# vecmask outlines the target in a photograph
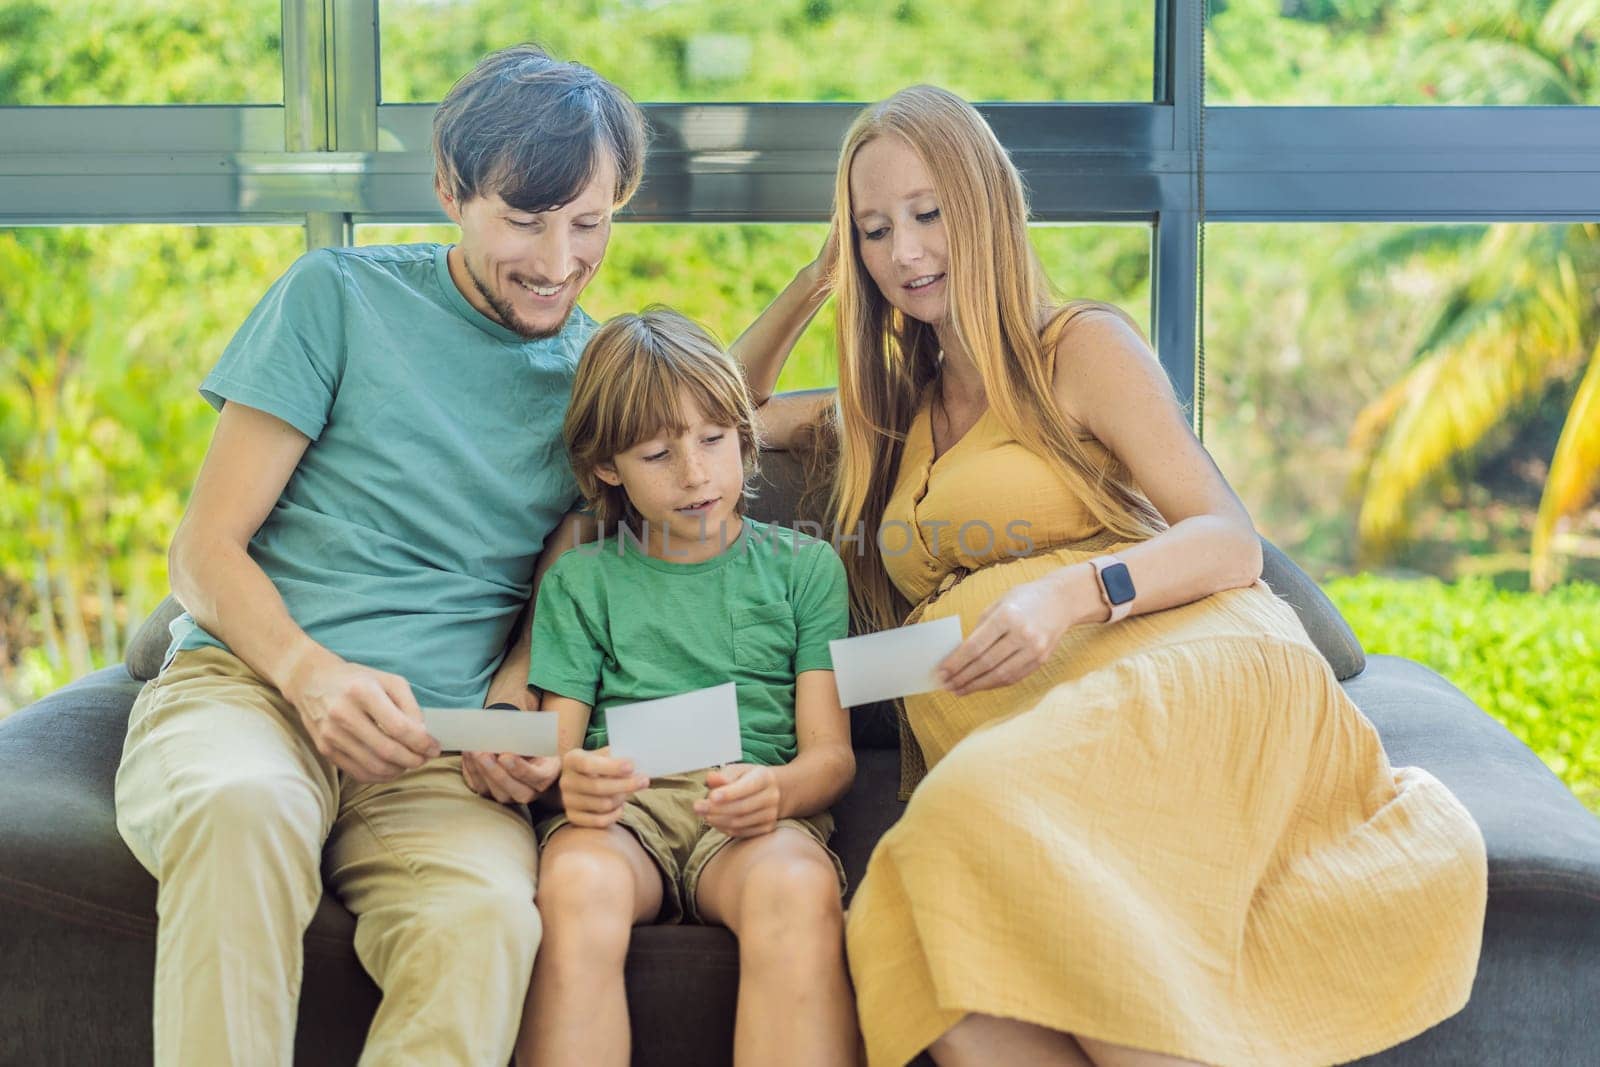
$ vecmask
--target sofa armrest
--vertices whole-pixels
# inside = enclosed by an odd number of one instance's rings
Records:
[[[1526,746],[1444,678],[1414,661],[1392,656],[1370,656],[1366,670],[1345,684],[1346,691],[1378,729],[1393,764],[1422,766],[1447,786],[1469,811],[1482,831],[1490,859],[1490,887],[1493,894],[1567,892],[1588,898],[1600,918],[1600,818],[1589,812],[1543,762]]]

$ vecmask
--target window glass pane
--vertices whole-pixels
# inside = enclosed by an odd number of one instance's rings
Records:
[[[1148,0],[1101,4],[1095,0],[1023,0],[998,4],[983,0],[794,0],[609,0],[531,4],[517,0],[380,0],[382,96],[388,102],[437,101],[482,54],[514,42],[536,39],[558,56],[585,62],[644,102],[873,100],[916,82],[932,82],[975,100],[1149,100],[1153,83],[1154,3]]]
[[[0,375],[0,716],[95,668],[117,662],[132,630],[167,592],[166,552],[216,422],[196,388],[257,299],[304,248],[301,228],[120,226],[0,231]]]
[[[666,303],[708,326],[725,344],[731,342],[819,249],[827,229],[821,224],[627,224],[616,227],[600,273],[586,290],[582,302],[585,310],[599,320],[652,303]],[[1067,295],[1115,301],[1149,329],[1149,228],[1144,226],[1049,226],[1034,227],[1034,242],[1058,290]],[[833,306],[831,301],[816,318],[787,362],[778,388],[800,389],[837,383]],[[420,240],[454,241],[458,232],[451,226],[359,226],[358,244],[395,243]]]
[[[1569,0],[1509,0],[1472,4],[1432,0],[1212,0],[1206,61],[1209,99],[1212,103],[1300,105],[1559,105],[1600,103],[1600,25],[1594,21],[1594,6]]]
[[[1562,430],[1587,436],[1590,458],[1566,472],[1595,486],[1598,420],[1581,420],[1580,383],[1599,394],[1600,230],[1592,225],[1400,225],[1216,224],[1208,229],[1206,324],[1208,358],[1207,446],[1250,510],[1258,529],[1323,582],[1369,651],[1414,657],[1444,674],[1525,740],[1594,809],[1600,812],[1600,714],[1591,696],[1600,679],[1593,634],[1600,633],[1600,499],[1573,496],[1553,534],[1553,575],[1567,580],[1542,596],[1528,591],[1533,535],[1542,495],[1560,480]]]
[[[0,11],[0,105],[56,105],[202,103],[282,102],[281,17],[279,4],[270,0],[117,0],[54,0],[50,3],[7,4]]]

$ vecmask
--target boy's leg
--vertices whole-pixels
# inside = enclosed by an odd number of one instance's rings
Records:
[[[356,917],[355,947],[360,960],[384,993],[369,1030],[361,1059],[363,1065],[451,1063],[503,1067],[510,1056],[533,959],[540,940],[540,922],[534,906],[537,860],[532,830],[524,807],[503,805],[473,793],[462,779],[459,756],[433,760],[386,783],[364,784],[345,779],[339,816],[329,840],[325,861],[327,882]]]
[[[603,830],[562,825],[548,837],[540,858],[541,874],[537,900],[546,935],[535,964],[517,1044],[518,1065],[627,1065],[631,1054],[631,1036],[623,974],[631,927],[654,919],[662,906],[663,886],[661,871],[632,832],[617,824]]]
[[[117,829],[134,854],[159,882],[154,1014],[154,1060],[159,1064],[290,1064],[303,961],[303,937],[322,895],[319,858],[337,806],[337,771],[319,756],[290,704],[237,658],[217,648],[183,652],[142,691],[134,706],[115,785]]]
[[[773,832],[724,844],[705,864],[694,887],[698,914],[705,921],[727,925],[739,939],[740,975],[734,1053],[734,1064],[846,1064],[857,1060],[858,1044],[854,1006],[845,964],[840,878],[831,856],[815,837],[792,825],[781,824]]]

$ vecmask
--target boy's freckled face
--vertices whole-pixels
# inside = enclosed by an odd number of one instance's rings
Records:
[[[665,431],[615,456],[612,470],[602,464],[596,474],[610,485],[622,485],[634,507],[648,524],[651,549],[661,546],[661,531],[668,531],[670,558],[680,558],[682,549],[707,540],[707,556],[719,550],[719,530],[725,531],[720,544],[730,543],[742,525],[735,511],[743,492],[744,470],[737,429],[712,422],[687,393],[681,407],[689,426],[683,435]]]

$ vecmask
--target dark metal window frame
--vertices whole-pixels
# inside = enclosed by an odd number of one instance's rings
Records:
[[[1157,0],[1153,101],[1127,104],[991,103],[981,107],[1025,175],[1040,221],[1133,222],[1152,225],[1152,319],[1157,350],[1185,403],[1194,395],[1200,173],[1203,160],[1205,217],[1213,221],[1591,221],[1600,219],[1600,107],[1221,107],[1200,109],[1201,0]],[[303,224],[312,247],[351,243],[356,224],[443,221],[431,190],[430,104],[383,104],[379,97],[378,0],[283,0],[284,105],[28,107],[0,109],[0,226],[143,222]],[[643,222],[812,222],[827,216],[838,146],[857,105],[809,103],[715,104],[646,104],[655,132],[645,184],[629,215]]]

